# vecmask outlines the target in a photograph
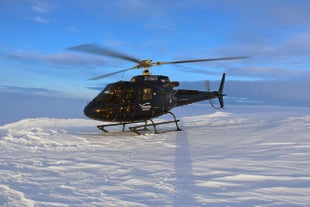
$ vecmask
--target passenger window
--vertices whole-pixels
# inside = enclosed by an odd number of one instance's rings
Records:
[[[153,99],[152,98],[152,89],[150,88],[143,88],[142,93],[142,100],[145,101]]]
[[[135,88],[133,87],[127,87],[125,91],[125,93],[124,97],[126,101],[130,101],[134,99],[135,97]]]

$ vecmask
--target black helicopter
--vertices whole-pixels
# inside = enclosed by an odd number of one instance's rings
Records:
[[[96,80],[127,71],[135,69],[143,69],[144,74],[132,77],[130,81],[120,81],[113,83],[107,85],[102,92],[89,103],[84,110],[84,114],[91,119],[108,122],[115,122],[112,124],[107,124],[96,126],[101,130],[108,132],[105,127],[123,125],[123,131],[125,131],[125,125],[135,123],[140,123],[144,122],[144,124],[129,126],[130,130],[138,134],[149,126],[153,126],[154,133],[158,133],[157,126],[162,124],[175,123],[177,130],[181,130],[178,125],[179,120],[177,120],[174,114],[170,110],[175,107],[181,106],[205,100],[219,99],[220,108],[224,107],[223,97],[227,94],[223,94],[225,78],[225,73],[223,74],[218,91],[211,92],[208,86],[208,91],[204,91],[181,89],[173,89],[179,86],[179,82],[170,82],[168,76],[160,75],[151,75],[149,69],[153,66],[159,66],[165,64],[174,64],[211,61],[227,60],[247,58],[247,56],[201,59],[161,62],[154,62],[151,60],[140,60],[122,53],[118,52],[93,44],[85,44],[69,48],[71,50],[119,58],[137,63],[136,66],[92,78],[91,80]],[[173,120],[155,123],[152,119],[167,113],[173,115]]]

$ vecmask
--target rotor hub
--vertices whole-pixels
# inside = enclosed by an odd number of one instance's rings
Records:
[[[152,67],[153,63],[152,64],[152,60],[143,60],[141,61],[140,61],[138,65],[135,67],[140,68],[145,68],[146,69]]]
[[[152,60],[143,60],[141,61],[140,61],[138,65],[137,64],[136,68],[141,68],[145,69],[143,71],[143,75],[147,75],[147,76],[151,75],[151,71],[150,73],[149,68],[153,66]]]

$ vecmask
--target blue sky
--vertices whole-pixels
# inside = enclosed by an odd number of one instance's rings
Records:
[[[0,35],[0,91],[7,93],[72,97],[90,99],[99,92],[90,88],[103,87],[106,83],[122,79],[130,79],[132,75],[140,74],[140,71],[133,71],[96,81],[86,80],[92,77],[134,66],[132,62],[87,54],[83,54],[65,50],[66,48],[87,43],[96,43],[141,59],[151,59],[155,61],[166,61],[246,55],[251,55],[250,59],[188,64],[176,67],[169,65],[153,68],[153,74],[166,74],[173,80],[185,81],[219,80],[222,72],[227,72],[227,83],[234,86],[234,91],[229,91],[232,96],[243,100],[250,96],[253,88],[263,95],[271,92],[270,88],[262,87],[267,84],[274,86],[277,93],[269,96],[273,98],[281,98],[285,93],[297,101],[303,101],[303,105],[310,103],[309,98],[300,97],[293,91],[302,89],[309,89],[310,69],[310,1],[306,0],[221,0],[217,1],[209,0],[113,0],[67,0],[0,0],[0,24],[2,28]]]

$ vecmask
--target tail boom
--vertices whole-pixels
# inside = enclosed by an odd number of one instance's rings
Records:
[[[227,94],[223,94],[224,85],[225,79],[226,74],[224,73],[222,77],[221,84],[220,82],[219,90],[217,91],[209,92],[211,91],[206,91],[190,90],[180,89],[176,91],[175,95],[178,101],[177,102],[177,106],[180,106],[189,104],[206,100],[215,99],[213,98],[218,98],[220,105],[221,108],[225,107],[224,106],[224,102],[223,97]]]

